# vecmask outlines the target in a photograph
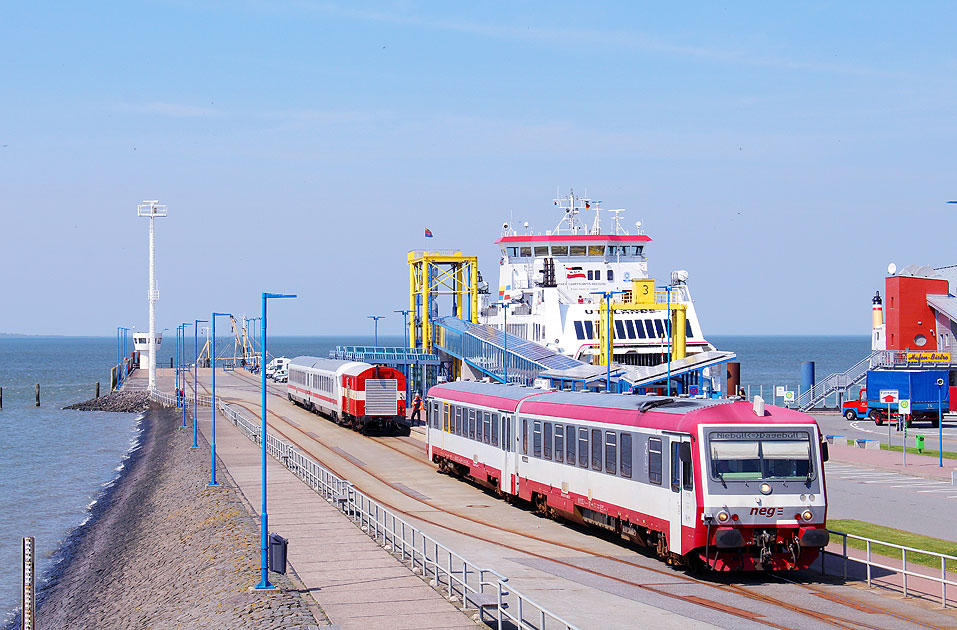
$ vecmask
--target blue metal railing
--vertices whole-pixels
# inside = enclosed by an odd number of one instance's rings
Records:
[[[507,374],[509,383],[532,385],[535,378],[547,367],[520,354],[512,349],[528,343],[523,339],[508,334],[508,344],[499,343],[495,340],[480,336],[488,327],[475,325],[453,318],[441,318],[435,322],[436,335],[435,346],[500,382],[505,382],[505,365],[507,360]],[[501,331],[497,331],[497,336],[502,337]],[[506,354],[504,344],[509,346]]]

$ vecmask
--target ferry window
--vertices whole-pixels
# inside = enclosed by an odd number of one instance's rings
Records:
[[[564,460],[564,427],[560,424],[555,424],[554,445],[554,458],[556,462],[562,463]]]
[[[523,454],[528,455],[528,434],[527,419],[522,418],[522,450]]]
[[[605,472],[612,474],[616,474],[617,468],[617,434],[611,431],[605,432]]]
[[[622,339],[626,337],[624,323],[622,320],[615,320],[615,327],[617,338]]]
[[[607,280],[609,281],[613,281],[614,279],[614,272],[612,269],[608,269],[607,272]]]
[[[531,257],[532,251],[531,247],[529,246],[524,246],[520,248],[520,256],[523,257]]]
[[[590,319],[583,322],[585,328],[586,338],[590,339],[594,339],[594,334],[593,323]]]
[[[549,250],[548,246],[534,246],[534,253],[536,257],[547,257],[549,254]]]
[[[508,257],[517,257],[518,255],[518,248],[516,247],[507,247],[506,250]]]
[[[600,256],[604,255],[604,251],[605,247],[604,245],[588,245],[588,256]]]
[[[541,457],[542,453],[542,429],[541,422],[535,420],[533,427],[533,457]]]
[[[632,478],[632,435],[624,432],[621,436],[620,445],[620,455],[621,459],[620,461],[621,477]]]
[[[588,270],[587,273],[587,278],[589,281],[593,280],[593,272],[592,270]]]
[[[635,248],[635,252],[637,256],[641,256],[643,252],[643,246],[638,246],[636,247]]]
[[[602,433],[600,429],[592,429],[592,433],[591,437],[592,441],[591,456],[591,461],[592,469],[600,471],[602,468]]]
[[[566,463],[574,466],[576,459],[576,439],[575,435],[576,429],[574,426],[566,426]]]
[[[667,335],[671,336],[671,320],[669,319],[665,319],[667,320],[662,320],[664,325],[665,330]]]
[[[498,431],[500,419],[499,414],[495,413],[491,413],[491,443],[494,447],[499,445],[498,436],[499,438],[499,431]]]
[[[586,246],[582,245],[574,245],[569,247],[569,256],[585,256],[587,250]]]
[[[686,320],[685,325],[686,330],[685,331],[686,337],[691,338],[693,335],[693,331],[692,326],[690,320]]]
[[[443,419],[443,429],[446,433],[450,431],[449,423],[450,425],[450,405],[447,403],[444,404]]]
[[[654,328],[653,321],[649,319],[644,321],[645,326],[647,331],[648,338],[655,338],[656,336]]]
[[[657,337],[661,338],[665,336],[663,324],[663,321],[659,319],[654,319],[654,325],[657,333]]]
[[[469,409],[468,414],[468,437],[471,439],[475,439],[475,409]]]
[[[588,430],[585,428],[579,428],[579,466],[582,467],[587,468],[588,464]]]
[[[581,321],[574,321],[574,326],[577,339],[581,340],[585,339],[584,329]]]
[[[631,320],[625,320],[625,325],[627,332],[627,337],[630,339],[635,339],[636,337],[634,322]]]
[[[671,476],[671,490],[677,493],[680,489],[680,461],[679,456],[680,442],[671,442],[671,456],[670,460]]]
[[[649,453],[648,461],[649,471],[649,481],[660,486],[662,482],[662,463],[661,448],[662,446],[660,438],[650,438],[648,443]]]
[[[491,414],[488,412],[483,412],[483,430],[482,434],[484,443],[489,444],[491,440],[492,425]]]
[[[543,443],[543,458],[551,460],[552,442],[553,436],[552,431],[553,425],[548,422],[544,423]]]
[[[551,248],[552,256],[564,256],[568,255],[568,246],[562,245],[553,245]]]

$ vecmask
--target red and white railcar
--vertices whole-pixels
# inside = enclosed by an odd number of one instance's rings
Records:
[[[429,391],[428,449],[430,458],[443,470],[468,476],[507,495],[530,501],[542,512],[612,531],[627,539],[655,548],[668,563],[706,565],[716,570],[771,570],[807,568],[827,542],[824,468],[827,452],[816,422],[806,414],[784,408],[724,400],[675,399],[664,397],[552,391],[475,382],[440,383]]]
[[[289,400],[327,416],[337,422],[364,431],[375,428],[380,431],[395,431],[405,419],[405,377],[401,372],[393,368],[360,362],[329,359],[307,356],[301,356],[290,360],[287,393]]]

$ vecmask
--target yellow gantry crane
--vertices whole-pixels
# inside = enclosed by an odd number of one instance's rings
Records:
[[[432,320],[439,315],[437,300],[443,296],[451,296],[451,315],[478,324],[478,260],[476,256],[464,256],[461,251],[443,250],[415,250],[408,253],[408,261],[410,272],[410,309],[412,316],[409,322],[409,345],[410,349],[421,348],[428,352],[433,352],[434,334]]]
[[[234,343],[234,364],[240,364],[244,366],[250,366],[258,360],[258,356],[254,349],[248,334],[247,327],[247,320],[243,316],[243,325],[239,327],[236,319],[230,314],[232,330],[235,338]]]
[[[607,365],[613,360],[614,346],[614,312],[619,311],[631,311],[670,310],[671,318],[671,352],[669,362],[686,357],[686,334],[687,304],[656,301],[655,284],[654,279],[632,279],[632,290],[624,292],[623,301],[606,304],[606,298],[602,299],[598,325],[600,350],[597,356],[598,365]]]

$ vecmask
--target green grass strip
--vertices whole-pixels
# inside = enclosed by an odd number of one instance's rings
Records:
[[[828,529],[918,549],[950,555],[957,555],[957,542],[949,541],[852,519],[834,519],[827,522]],[[908,551],[907,557],[908,564],[913,563],[940,570],[940,558]],[[902,551],[888,546],[871,543],[872,554],[877,554],[900,560]],[[867,542],[848,537],[847,545],[856,549],[866,550]],[[947,571],[957,571],[957,561],[947,561]],[[839,543],[841,539],[837,536],[832,536],[830,541]]]
[[[922,451],[918,451],[915,447],[907,447],[907,453],[910,454],[925,456],[929,456],[935,458],[939,458],[939,451],[931,449],[923,449]],[[881,443],[880,448],[883,450],[889,450],[895,452],[901,452],[902,448],[900,445],[893,445],[889,447],[885,444]],[[957,453],[945,451],[943,454],[943,458],[957,460]]]

